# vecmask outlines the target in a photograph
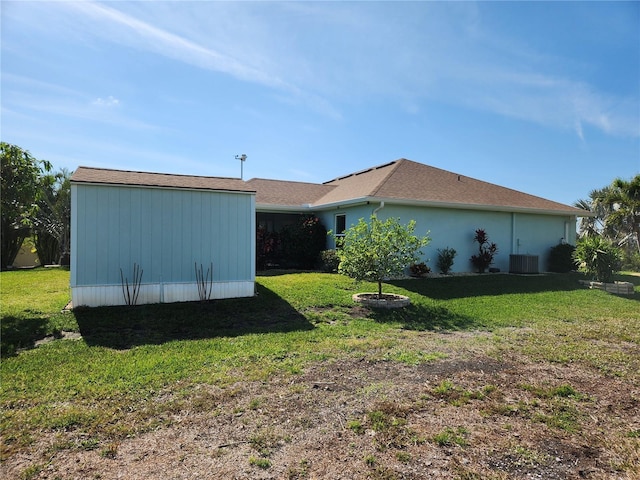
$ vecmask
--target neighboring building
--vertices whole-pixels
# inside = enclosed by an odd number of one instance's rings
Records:
[[[35,267],[40,266],[40,261],[36,252],[34,248],[33,242],[30,238],[24,239],[24,241],[13,263],[12,268],[31,268]]]
[[[449,247],[457,251],[453,272],[472,271],[470,257],[477,252],[477,245],[472,241],[477,228],[485,229],[491,241],[496,243],[499,249],[492,266],[508,272],[510,255],[523,255],[538,256],[540,269],[544,269],[550,248],[562,242],[576,243],[576,217],[590,214],[583,210],[401,158],[389,163],[340,177],[322,184],[258,179],[249,180],[247,184],[256,191],[257,224],[266,228],[290,221],[292,214],[312,213],[318,216],[327,228],[339,234],[362,218],[367,219],[375,212],[380,219],[395,217],[404,223],[414,219],[417,223],[415,233],[422,236],[428,233],[432,240],[424,252],[425,260],[429,259],[433,270],[437,257],[437,249]],[[329,236],[327,248],[335,248],[334,239]]]
[[[121,273],[131,283],[135,263],[143,272],[138,303],[176,302],[199,300],[194,264],[213,267],[213,298],[248,297],[255,293],[256,227],[273,232],[295,222],[301,214],[315,214],[326,227],[338,235],[362,218],[367,219],[374,213],[381,219],[396,217],[403,223],[416,220],[416,235],[429,235],[433,241],[424,250],[424,257],[435,270],[438,249],[448,247],[457,250],[452,272],[473,271],[470,257],[478,251],[473,239],[476,228],[483,228],[499,248],[493,267],[508,272],[512,255],[538,257],[540,270],[544,270],[550,248],[562,242],[576,244],[576,217],[592,214],[583,210],[401,158],[389,163],[351,174],[320,184],[262,179],[248,180],[136,172],[79,167],[72,176],[71,273],[72,300],[75,307],[125,304]],[[327,236],[327,248],[335,248],[334,236]]]
[[[203,265],[204,273],[213,264],[212,298],[246,297],[255,295],[255,191],[242,180],[236,179],[136,172],[79,167],[71,177],[71,281],[73,306],[125,305],[122,277],[132,284],[134,263],[143,271],[137,304],[199,300],[195,266]]]

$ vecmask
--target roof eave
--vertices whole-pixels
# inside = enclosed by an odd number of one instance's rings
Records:
[[[109,182],[102,182],[78,180],[70,180],[71,184],[81,185],[102,186],[127,187],[134,188],[145,188],[168,189],[187,191],[196,191],[203,192],[201,191],[216,192],[229,192],[256,195],[256,190],[248,190],[228,188],[217,188],[195,187],[168,186],[160,185],[147,185],[131,183]]]
[[[555,210],[513,206],[503,206],[478,204],[443,202],[392,198],[372,197],[368,196],[355,199],[343,202],[335,202],[328,204],[315,205],[316,210],[320,210],[338,208],[342,206],[350,206],[354,204],[367,203],[376,203],[385,202],[385,204],[393,204],[407,206],[446,208],[465,210],[484,210],[497,211],[513,213],[521,213],[544,214],[548,215],[586,217],[595,215],[592,212],[575,210]]]
[[[268,211],[277,212],[283,212],[295,210],[296,211],[311,211],[330,210],[336,208],[342,208],[361,204],[365,204],[371,200],[371,197],[360,197],[343,201],[334,202],[323,204],[312,204],[290,205],[281,205],[261,203],[256,203],[256,210],[264,212]],[[372,201],[378,201],[376,198]]]
[[[263,203],[256,203],[256,211],[259,212],[283,212],[281,213],[296,211],[308,211],[313,210],[309,204],[295,205],[283,205]]]

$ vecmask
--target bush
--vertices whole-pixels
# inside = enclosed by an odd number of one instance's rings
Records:
[[[620,249],[611,242],[599,236],[585,237],[579,241],[574,253],[574,257],[579,266],[579,270],[585,273],[593,278],[597,281],[608,283],[613,282],[613,274],[619,270],[621,266],[622,257]]]
[[[410,265],[409,269],[412,276],[414,276],[419,277],[427,274],[431,271],[430,267],[427,266],[425,262],[422,262],[418,263],[414,263]]]
[[[258,227],[256,231],[256,261],[258,270],[264,270],[269,266],[279,264],[280,260],[281,243],[281,239],[279,234],[275,232],[269,232],[265,227]]]
[[[484,229],[477,229],[475,232],[474,241],[478,243],[478,248],[479,250],[477,255],[473,255],[470,260],[477,269],[479,273],[484,273],[487,268],[493,263],[493,259],[498,249],[495,243],[489,242],[489,238]]]
[[[575,250],[575,246],[566,243],[564,244],[559,244],[551,247],[546,269],[550,272],[561,273],[566,273],[574,270],[577,266],[573,255]]]
[[[457,253],[455,249],[447,247],[442,250],[438,249],[438,255],[437,266],[441,274],[448,274],[453,266],[454,260]]]
[[[340,260],[339,256],[335,250],[325,250],[320,253],[321,268],[325,272],[332,273],[338,271]]]

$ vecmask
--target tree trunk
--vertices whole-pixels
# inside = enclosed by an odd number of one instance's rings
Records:
[[[378,298],[381,299],[382,297],[382,282],[380,279],[378,282]]]
[[[0,256],[1,257],[0,266],[2,270],[5,270],[13,265],[14,260],[19,252],[23,242],[29,233],[29,228],[14,228],[10,225],[2,225],[2,231],[0,234],[1,239],[0,241],[1,245]]]
[[[47,232],[42,232],[35,235],[35,243],[36,249],[41,265],[48,265],[57,264],[61,255],[59,240]]]

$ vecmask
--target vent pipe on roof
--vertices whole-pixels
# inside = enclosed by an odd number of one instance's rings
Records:
[[[383,208],[384,208],[384,201],[381,201],[380,206],[375,209],[372,214],[372,216],[376,216],[377,212]]]

